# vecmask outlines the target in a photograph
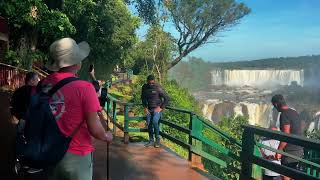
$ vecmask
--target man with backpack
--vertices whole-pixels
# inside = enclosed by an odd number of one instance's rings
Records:
[[[152,74],[147,77],[147,83],[143,85],[142,90],[141,97],[142,103],[144,107],[144,110],[147,116],[147,123],[149,135],[149,142],[144,146],[146,147],[153,146],[157,148],[160,147],[160,138],[159,134],[160,132],[159,125],[159,121],[161,117],[162,111],[168,104],[170,99],[169,97],[160,85],[155,82],[155,78]],[[154,133],[155,135],[156,142],[154,144]]]
[[[49,179],[54,180],[92,180],[92,161],[93,157],[92,153],[94,149],[91,136],[97,139],[110,143],[113,137],[111,133],[105,131],[99,119],[98,114],[101,110],[98,98],[92,84],[86,81],[79,80],[76,76],[77,72],[81,69],[81,62],[89,55],[90,49],[88,43],[82,42],[78,44],[72,38],[64,38],[54,42],[50,47],[50,59],[46,66],[53,73],[41,81],[38,88],[39,92],[32,98],[27,118],[27,122],[25,130],[25,144],[19,144],[26,149],[23,153],[27,163],[36,166],[54,167],[50,175]],[[40,141],[38,136],[42,136]]]
[[[278,94],[273,96],[271,101],[273,105],[277,110],[277,111],[281,113],[280,118],[280,130],[285,133],[290,134],[292,134],[300,136],[302,135],[302,122],[300,117],[296,110],[293,109],[288,106],[284,98],[281,94]],[[280,142],[278,149],[292,155],[302,158],[303,156],[303,147],[287,143],[288,142]],[[281,164],[288,167],[296,169],[298,169],[299,161],[295,159],[276,153],[275,158],[277,160],[281,159]],[[284,180],[288,180],[291,178],[287,177],[284,177]]]

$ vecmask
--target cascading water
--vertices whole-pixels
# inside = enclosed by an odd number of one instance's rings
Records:
[[[212,85],[217,86],[223,85],[230,86],[244,86],[244,85],[256,87],[267,86],[285,85],[289,85],[295,81],[299,85],[303,86],[304,80],[304,70],[273,70],[268,70],[215,70],[211,71],[212,79]]]
[[[203,113],[206,118],[215,122],[219,121],[219,118],[223,117],[238,116],[247,116],[249,121],[249,124],[253,125],[257,125],[263,127],[269,127],[270,123],[278,121],[277,120],[277,116],[273,118],[273,112],[274,114],[273,108],[271,104],[263,103],[240,102],[238,103],[226,101],[213,100],[209,100],[203,104],[203,108],[202,109]]]

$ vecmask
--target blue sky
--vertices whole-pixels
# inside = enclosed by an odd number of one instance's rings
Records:
[[[239,24],[228,31],[219,33],[219,39],[218,43],[210,44],[205,45],[191,53],[190,56],[200,57],[208,61],[226,61],[249,60],[273,57],[287,57],[307,55],[320,54],[320,0],[239,0],[239,2],[244,2],[247,6],[251,8],[251,13],[243,19]],[[166,30],[174,33],[174,27],[171,25],[167,25]],[[139,31],[140,36],[145,33],[146,28],[142,27]]]

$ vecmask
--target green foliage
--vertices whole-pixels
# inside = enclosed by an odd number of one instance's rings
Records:
[[[139,25],[139,19],[131,15],[126,4],[121,0],[115,0],[111,1],[103,0],[90,0],[86,1],[78,0],[69,0],[64,2],[64,6],[61,6],[61,2],[55,3],[48,2],[53,8],[49,9],[43,0],[19,0],[15,1],[0,1],[0,15],[8,19],[10,32],[10,50],[16,52],[17,56],[15,61],[29,66],[33,61],[40,60],[44,61],[48,58],[42,57],[39,59],[30,59],[40,54],[47,56],[49,45],[55,40],[64,37],[71,37],[78,41],[88,41],[91,47],[91,52],[89,57],[90,61],[96,65],[96,74],[97,78],[108,78],[116,64],[122,63],[137,40],[135,32]],[[87,74],[87,68],[90,62],[85,62],[82,74]],[[55,7],[63,7],[62,10]],[[36,52],[38,49],[41,53]],[[10,56],[11,60],[14,57]]]
[[[42,0],[19,0],[15,1],[0,1],[0,15],[8,19],[8,22],[10,34],[10,50],[16,52],[16,59],[13,63],[19,62],[19,64],[14,64],[26,68],[30,68],[33,61],[39,61],[47,59],[43,55],[47,53],[48,47],[55,39],[71,35],[75,33],[75,28],[69,21],[68,17],[60,11],[53,10],[49,10],[47,6]]]
[[[219,177],[219,178],[227,180],[232,179],[239,179],[239,174],[236,173],[232,168],[240,169],[241,163],[233,159],[229,156],[224,155],[215,150],[211,147],[207,145],[203,145],[203,150],[227,162],[228,168],[223,168],[207,159],[203,161],[205,168],[212,174]],[[248,124],[248,119],[244,117],[240,116],[235,116],[237,117],[224,118],[217,124],[218,128],[235,139],[240,141],[242,136],[243,130],[242,125]],[[220,137],[209,129],[205,127],[204,132],[204,136],[225,147],[235,154],[240,156],[241,148],[234,144],[234,143]]]
[[[129,68],[132,68],[135,74],[137,74],[144,70],[148,73],[157,75],[161,79],[166,78],[167,68],[167,64],[173,59],[174,53],[176,50],[174,44],[174,38],[167,32],[163,31],[162,27],[158,26],[152,26],[148,31],[147,35],[145,40],[138,43],[132,51],[131,56],[134,62]]]
[[[139,18],[132,16],[125,3],[121,0],[116,0],[110,1],[104,0],[92,1],[94,0],[80,1],[72,0],[74,1],[66,1],[65,4],[64,11],[70,19],[71,22],[75,25],[77,32],[75,35],[75,39],[79,41],[81,40],[85,40],[91,45],[91,52],[89,56],[90,63],[95,64],[95,69],[97,78],[105,79],[109,77],[115,65],[122,63],[137,40],[135,32],[139,25]],[[82,74],[86,74],[89,61],[83,69]]]
[[[191,52],[205,44],[214,41],[218,32],[224,31],[238,23],[240,19],[247,15],[251,11],[245,4],[236,2],[235,0],[161,0],[157,1],[153,0],[135,0],[136,6],[140,16],[144,19],[147,24],[158,25],[163,25],[167,23],[173,23],[178,34],[176,41],[177,53],[178,55],[168,63],[167,68],[168,69],[172,68]]]
[[[4,62],[12,65],[15,66],[19,67],[19,64],[20,66],[22,60],[17,54],[17,53],[11,50],[8,50],[5,54],[4,58]]]

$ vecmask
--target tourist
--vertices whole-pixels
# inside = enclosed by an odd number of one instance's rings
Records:
[[[29,72],[26,74],[25,81],[25,85],[17,89],[13,94],[10,104],[11,104],[10,111],[12,116],[11,117],[11,123],[15,125],[16,125],[17,136],[22,135],[23,135],[26,122],[25,123],[25,118],[30,102],[31,96],[36,93],[36,88],[40,79],[38,74],[34,72]],[[14,158],[15,158],[14,166],[14,170],[16,174],[20,173],[21,168],[20,163],[20,158],[18,154],[16,152],[17,149],[15,148]],[[28,168],[30,167],[24,166],[23,168],[26,172],[31,174],[36,173],[42,171],[42,169]]]
[[[277,164],[281,164],[280,160],[275,159],[274,157],[276,153],[266,149],[262,148],[260,150],[262,155],[264,158],[269,160]],[[264,169],[264,171],[263,180],[281,180],[281,178],[280,174],[277,173],[267,169]],[[270,147],[274,149],[277,149],[280,143],[278,140],[271,139],[267,138],[265,138],[260,142],[264,145]],[[270,129],[274,131],[278,131],[278,129],[275,125],[271,125],[270,128]]]
[[[165,108],[169,101],[169,97],[168,96],[161,86],[155,82],[155,78],[152,74],[147,77],[147,83],[143,85],[142,90],[141,97],[142,103],[144,107],[144,110],[147,116],[147,123],[149,135],[149,142],[145,145],[146,147],[153,146],[157,148],[160,146],[159,127],[159,120],[160,120],[163,109]],[[154,133],[155,134],[155,138],[156,140],[154,144]]]
[[[25,85],[19,88],[14,92],[10,102],[11,104],[10,110],[12,117],[12,123],[17,125],[19,121],[23,119],[26,114],[27,110],[30,100],[31,95],[35,93],[37,84],[40,80],[38,74],[34,72],[29,72],[26,74],[25,81]]]
[[[93,143],[92,142],[91,136],[98,139],[109,143],[113,139],[111,132],[106,132],[101,123],[98,116],[98,112],[101,110],[98,98],[95,90],[92,84],[86,81],[78,80],[65,85],[54,94],[50,101],[50,105],[52,112],[55,116],[56,121],[61,132],[67,136],[71,136],[77,127],[79,127],[72,139],[67,152],[59,163],[55,167],[53,171],[50,175],[49,179],[54,180],[58,180],[62,179],[69,180],[91,180],[93,171],[92,162]],[[71,38],[64,38],[54,42],[50,47],[50,59],[46,66],[50,70],[55,72],[46,77],[42,82],[41,87],[42,90],[46,91],[63,79],[70,77],[75,77],[77,72],[81,69],[81,62],[89,55],[90,47],[85,41],[78,44]]]
[[[283,96],[279,94],[274,96],[273,96],[271,101],[274,107],[281,113],[280,118],[280,130],[285,133],[290,134],[292,134],[300,136],[302,135],[302,124],[299,115],[296,110],[293,109],[288,106]],[[295,145],[285,142],[280,142],[278,149],[292,155],[302,158],[303,156],[303,148],[300,146]],[[299,161],[295,159],[276,153],[275,158],[277,159],[281,159],[281,164],[288,167],[296,169],[298,169]],[[284,177],[284,180],[286,180],[291,179],[288,177]]]

